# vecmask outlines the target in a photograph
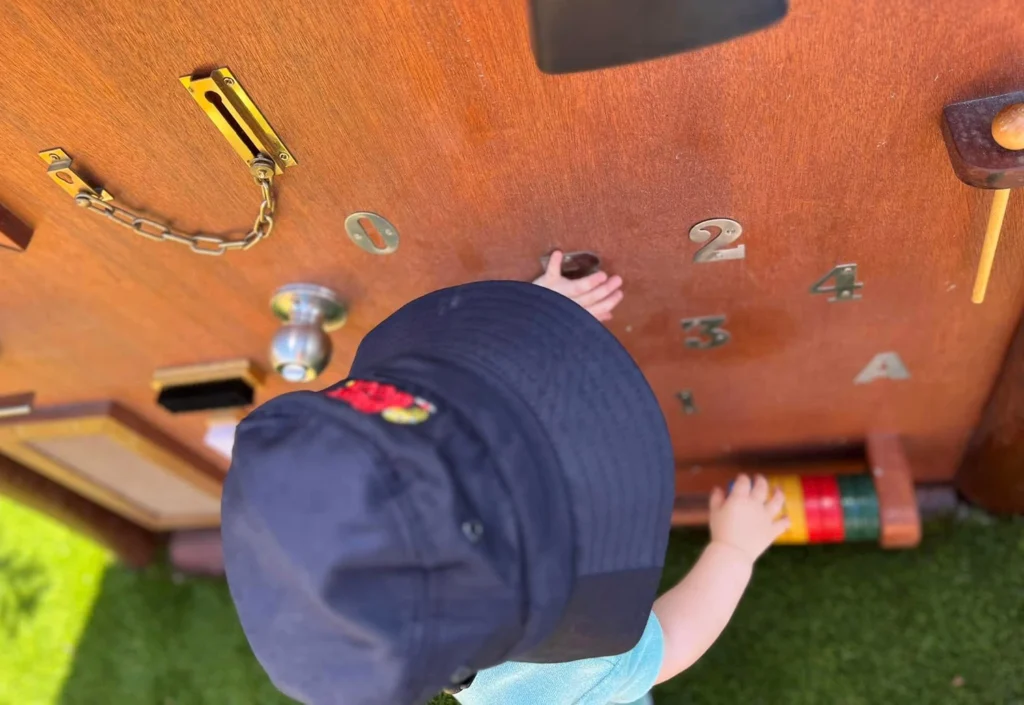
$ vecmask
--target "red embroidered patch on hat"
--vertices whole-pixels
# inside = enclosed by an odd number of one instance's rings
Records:
[[[348,380],[343,386],[326,393],[329,397],[345,402],[355,410],[365,414],[380,414],[385,420],[395,424],[412,425],[424,422],[436,411],[436,407],[428,401],[403,391],[391,385],[372,381]]]

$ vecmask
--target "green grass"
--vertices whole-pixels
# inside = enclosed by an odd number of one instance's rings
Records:
[[[75,648],[81,637],[111,558],[104,550],[51,521],[0,497],[0,705],[45,705],[58,702],[62,685],[72,665]]]
[[[889,553],[870,546],[849,545],[781,548],[770,552],[759,563],[752,584],[725,634],[695,667],[658,690],[659,702],[675,705],[731,703],[749,705],[917,705],[970,703],[1024,705],[1024,522],[944,523],[929,526],[921,549]],[[665,587],[681,577],[699,549],[692,540],[673,543]]]
[[[960,704],[1024,705],[1024,521],[942,523],[929,528],[924,546],[917,551],[888,553],[869,546],[789,547],[771,550],[758,566],[753,585],[724,636],[698,665],[655,693],[661,705],[899,705]],[[222,582],[196,579],[175,581],[164,565],[137,573],[108,563],[109,557],[101,550],[48,521],[0,499],[0,705],[272,705],[292,702],[275,692],[249,652]],[[678,580],[696,556],[705,537],[698,532],[673,537],[665,585]],[[19,611],[16,619],[3,616],[19,595],[36,605]]]

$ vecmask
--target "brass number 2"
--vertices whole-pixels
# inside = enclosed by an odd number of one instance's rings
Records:
[[[684,340],[685,347],[696,349],[708,349],[718,347],[728,342],[731,338],[730,332],[721,327],[726,323],[726,316],[721,315],[682,319],[681,324],[684,332],[699,334],[687,336]]]
[[[726,218],[715,218],[700,222],[693,226],[689,233],[689,238],[692,242],[700,244],[705,243],[694,255],[693,262],[698,263],[713,262],[745,258],[745,244],[726,249],[726,246],[735,242],[741,237],[743,230],[739,222]],[[718,230],[718,234],[713,237],[710,229]]]

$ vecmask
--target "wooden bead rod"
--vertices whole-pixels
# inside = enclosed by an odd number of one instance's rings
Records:
[[[972,302],[979,305],[984,301],[988,284],[1007,206],[1010,189],[998,189],[993,192],[993,198],[987,228],[972,296]]]

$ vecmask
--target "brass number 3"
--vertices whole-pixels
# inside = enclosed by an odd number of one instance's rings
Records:
[[[731,334],[722,327],[726,321],[726,316],[722,315],[707,316],[682,319],[681,324],[684,332],[699,334],[688,336],[684,339],[685,346],[694,349],[706,349],[713,348],[726,344],[731,338]]]
[[[738,240],[742,234],[742,226],[737,221],[726,218],[715,218],[700,222],[693,226],[689,233],[689,238],[692,242],[700,244],[705,243],[694,255],[693,262],[698,263],[713,262],[745,258],[745,244],[726,249],[726,246]],[[718,234],[713,237],[710,229],[718,230]]]

